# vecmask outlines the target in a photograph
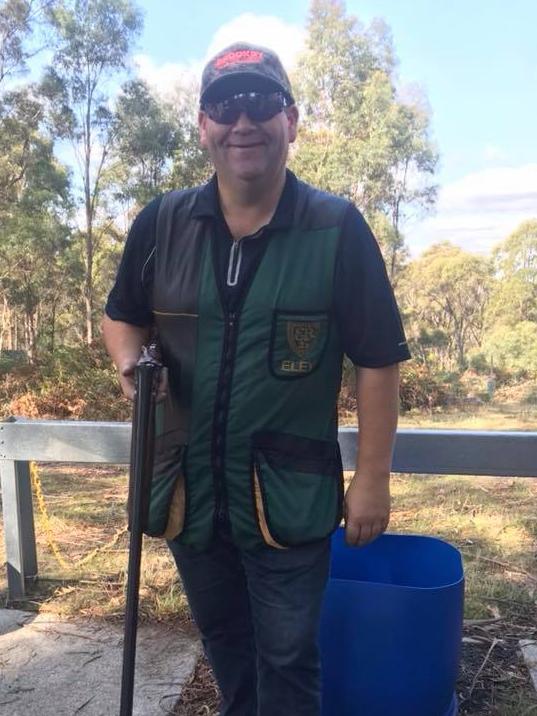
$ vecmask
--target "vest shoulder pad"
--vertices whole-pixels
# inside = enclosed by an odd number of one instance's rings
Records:
[[[192,209],[199,191],[199,187],[182,190],[174,190],[166,192],[163,196],[159,208],[157,218],[157,243],[162,236],[167,234],[173,218],[177,211],[189,216]]]
[[[316,188],[298,179],[297,186],[297,198],[295,210],[295,225],[305,230],[327,229],[341,226],[346,212],[351,203],[347,200]]]

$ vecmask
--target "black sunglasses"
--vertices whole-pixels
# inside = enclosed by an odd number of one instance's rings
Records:
[[[228,125],[235,123],[243,111],[252,122],[266,122],[282,111],[285,107],[289,106],[287,99],[283,93],[277,92],[266,94],[255,92],[247,92],[234,95],[218,102],[206,102],[201,108],[213,122]]]

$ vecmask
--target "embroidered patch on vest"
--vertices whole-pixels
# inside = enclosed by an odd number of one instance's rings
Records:
[[[277,377],[298,377],[311,373],[318,364],[322,355],[328,334],[328,317],[326,313],[319,313],[311,315],[302,315],[276,311],[274,320],[270,362],[272,371]]]
[[[321,324],[319,321],[314,322],[310,321],[287,321],[287,335],[288,343],[292,351],[302,358],[305,358],[312,350],[316,341],[318,340],[320,334]]]

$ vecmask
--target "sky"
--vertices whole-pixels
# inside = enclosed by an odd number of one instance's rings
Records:
[[[450,240],[470,251],[486,253],[527,218],[537,217],[537,63],[537,2],[528,0],[347,0],[346,10],[367,25],[374,17],[382,17],[391,29],[399,63],[398,74],[400,87],[416,85],[425,93],[432,112],[432,136],[441,158],[436,179],[440,192],[434,214],[412,219],[404,227],[406,240],[413,256],[437,241]],[[205,61],[223,46],[240,39],[273,47],[290,69],[304,41],[309,0],[198,0],[192,3],[170,0],[137,0],[145,14],[144,29],[135,49],[136,72],[157,88],[164,91],[186,72],[199,76]]]

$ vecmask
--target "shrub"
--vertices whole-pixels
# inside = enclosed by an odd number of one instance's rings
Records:
[[[17,415],[32,418],[104,420],[128,420],[131,413],[131,405],[121,395],[115,371],[101,343],[92,346],[58,347],[54,353],[40,360],[34,365],[18,366],[0,378],[0,397],[3,417]]]
[[[425,365],[411,362],[403,364],[401,370],[400,398],[401,402],[401,410],[406,411],[413,409],[421,409],[425,408],[430,410],[435,407],[448,405],[450,392],[444,381],[432,374]]]
[[[481,348],[482,352],[491,357],[494,363],[495,369],[499,368],[509,372],[519,377],[537,377],[537,324],[531,321],[523,321],[513,325],[506,325],[498,327],[488,334]]]

